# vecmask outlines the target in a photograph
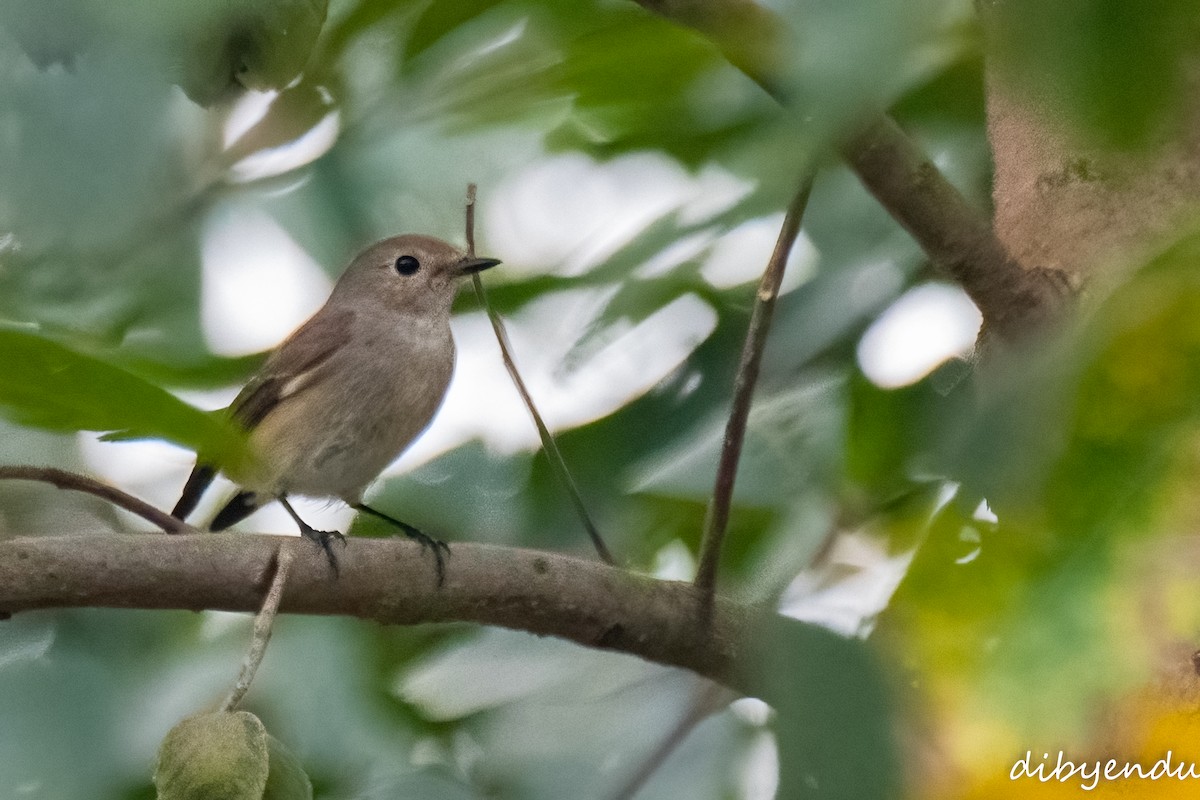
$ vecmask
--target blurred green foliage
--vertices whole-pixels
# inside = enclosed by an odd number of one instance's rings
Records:
[[[1063,111],[1062,120],[1073,124],[1077,131],[1109,147],[1132,148],[1152,144],[1186,119],[1191,110],[1185,99],[1193,92],[1188,84],[1190,62],[1200,35],[1200,5],[1193,0],[1154,0],[1132,4],[1116,0],[1072,0],[1047,4],[1036,0],[993,0],[983,4],[993,25],[989,31],[994,63],[1022,90]]]
[[[0,407],[18,423],[53,430],[109,432],[109,439],[159,438],[185,446],[227,465],[236,465],[244,455],[245,434],[218,414],[204,413],[186,404],[165,390],[115,366],[95,358],[76,353],[57,343],[30,333],[14,330],[0,330],[0,359],[6,364],[6,379],[0,386]]]
[[[0,461],[83,465],[79,438],[49,431],[122,430],[200,448],[225,446],[219,424],[162,391],[235,387],[262,359],[211,353],[201,316],[203,243],[218,213],[266,215],[331,274],[363,243],[405,229],[460,239],[464,185],[477,181],[485,217],[531,169],[571,154],[602,170],[664,163],[682,180],[746,186],[724,197],[656,202],[598,258],[586,231],[541,231],[568,240],[562,266],[513,263],[487,277],[493,304],[510,318],[572,292],[589,292],[603,308],[567,358],[582,364],[611,337],[684,297],[697,298],[716,320],[663,381],[609,413],[561,433],[561,446],[611,547],[629,567],[685,575],[695,552],[754,289],[706,279],[705,267],[726,235],[780,214],[801,170],[821,164],[803,228],[816,264],[779,303],[745,447],[723,576],[727,590],[753,601],[771,600],[823,550],[829,531],[858,526],[878,534],[891,554],[920,546],[895,598],[878,621],[878,645],[770,631],[758,641],[779,725],[730,708],[708,718],[658,770],[639,797],[765,797],[774,730],[783,796],[882,796],[899,786],[890,733],[908,709],[888,695],[916,685],[937,711],[1045,732],[1086,729],[1089,709],[1145,673],[1120,605],[1137,599],[1138,577],[1122,555],[1185,522],[1198,385],[1196,241],[1184,238],[1114,296],[1079,332],[992,375],[984,386],[939,372],[903,389],[882,389],[863,377],[855,354],[860,335],[901,292],[929,276],[919,249],[843,168],[822,161],[832,137],[866,111],[890,105],[954,183],[985,209],[990,186],[979,27],[966,0],[848,3],[818,0],[779,4],[777,101],[704,37],[618,1],[261,0],[248,4],[13,0],[0,5],[0,396]],[[692,677],[625,658],[513,633],[456,626],[395,631],[352,620],[283,618],[247,706],[297,756],[320,798],[602,797],[624,784],[696,695]],[[249,623],[223,614],[75,612],[27,614],[0,625],[0,705],[13,736],[0,737],[0,796],[150,798],[154,754],[172,726],[216,700],[234,675]],[[1172,68],[1196,18],[1182,0],[1133,15],[1105,0],[1043,5],[1008,0],[998,42],[1032,92],[1057,85],[1075,122],[1118,144],[1140,141],[1180,100]],[[378,488],[380,503],[457,538],[588,553],[588,544],[540,452],[500,452],[473,440]],[[0,531],[16,536],[89,524],[94,504],[0,484]],[[244,87],[279,92],[260,120],[233,137],[229,104]],[[334,135],[309,157],[254,171],[251,163],[326,125]],[[546,208],[574,201],[582,186],[541,183]],[[837,766],[868,762],[855,783]],[[814,775],[830,774],[826,795],[812,791]]]

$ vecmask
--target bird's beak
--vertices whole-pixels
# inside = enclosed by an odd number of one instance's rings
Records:
[[[458,267],[460,274],[465,275],[480,272],[495,266],[502,262],[498,259],[488,258],[466,257],[459,262]]]

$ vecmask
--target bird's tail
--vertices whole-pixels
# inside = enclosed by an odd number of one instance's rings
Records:
[[[243,491],[234,496],[221,510],[213,520],[209,527],[210,531],[221,531],[235,524],[248,516],[272,498],[264,497],[253,492]]]
[[[183,520],[194,510],[204,492],[214,479],[215,475],[215,470],[209,466],[197,463],[190,474],[186,482],[180,498],[171,513],[173,517]]]

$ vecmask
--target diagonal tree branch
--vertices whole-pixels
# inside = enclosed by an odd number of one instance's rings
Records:
[[[761,611],[719,596],[715,599],[709,625],[696,624],[702,596],[692,585],[633,574],[596,562],[531,550],[456,542],[440,589],[431,560],[416,543],[405,540],[352,538],[339,554],[340,574],[334,579],[318,547],[297,546],[279,609],[283,613],[347,615],[393,624],[466,621],[561,637],[587,646],[629,653],[659,663],[684,668],[739,688],[744,642]],[[144,536],[129,533],[14,538],[0,543],[0,614],[59,607],[78,607],[258,611],[274,574],[274,560],[281,539],[272,535],[237,534]]]
[[[104,499],[140,517],[170,534],[197,533],[194,527],[117,488],[80,474],[55,468],[18,465],[14,466],[0,466],[0,480],[23,480],[49,483],[60,489],[66,489],[84,492]]]
[[[800,229],[803,215],[811,189],[811,178],[806,176],[788,208],[776,245],[760,282],[735,381],[734,398],[724,437],[712,499],[707,513],[695,585],[709,597],[715,591],[716,577],[724,538],[728,523],[736,474],[746,430],[749,412],[776,300],[789,256]]]
[[[869,191],[917,241],[932,261],[962,287],[982,312],[989,330],[1010,341],[1041,327],[1060,315],[1072,293],[1064,274],[1054,270],[1026,269],[1010,257],[988,223],[888,115],[880,115],[842,145],[841,154]]]
[[[915,239],[935,265],[963,287],[983,313],[986,331],[1008,341],[1023,337],[1061,315],[1074,297],[1075,289],[1058,270],[1025,268],[1009,256],[985,217],[969,203],[889,116],[881,113],[855,131],[839,145],[840,154],[870,192]],[[777,14],[752,0],[634,0],[648,10],[709,37],[734,64],[784,106],[787,101],[778,70],[787,26]]]
[[[658,769],[665,763],[697,726],[709,717],[727,706],[734,699],[724,687],[710,682],[698,683],[683,713],[656,748],[650,752],[627,779],[611,796],[609,800],[633,800]]]

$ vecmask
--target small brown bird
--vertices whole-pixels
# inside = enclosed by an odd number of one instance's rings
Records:
[[[307,537],[320,544],[336,573],[337,563],[329,541],[345,539],[340,532],[315,530],[301,519],[288,501],[289,494],[340,499],[355,509],[385,520],[434,551],[439,585],[444,577],[443,543],[361,502],[364,489],[426,429],[444,398],[453,371],[455,348],[449,323],[451,306],[460,278],[500,264],[497,259],[472,257],[444,241],[421,235],[403,235],[379,241],[359,254],[340,277],[325,305],[274,351],[226,411],[248,431],[253,459],[230,477],[242,490],[220,510],[209,527],[215,532],[230,527],[269,501],[278,500]],[[181,520],[191,513],[216,474],[216,468],[198,461],[172,514]]]

